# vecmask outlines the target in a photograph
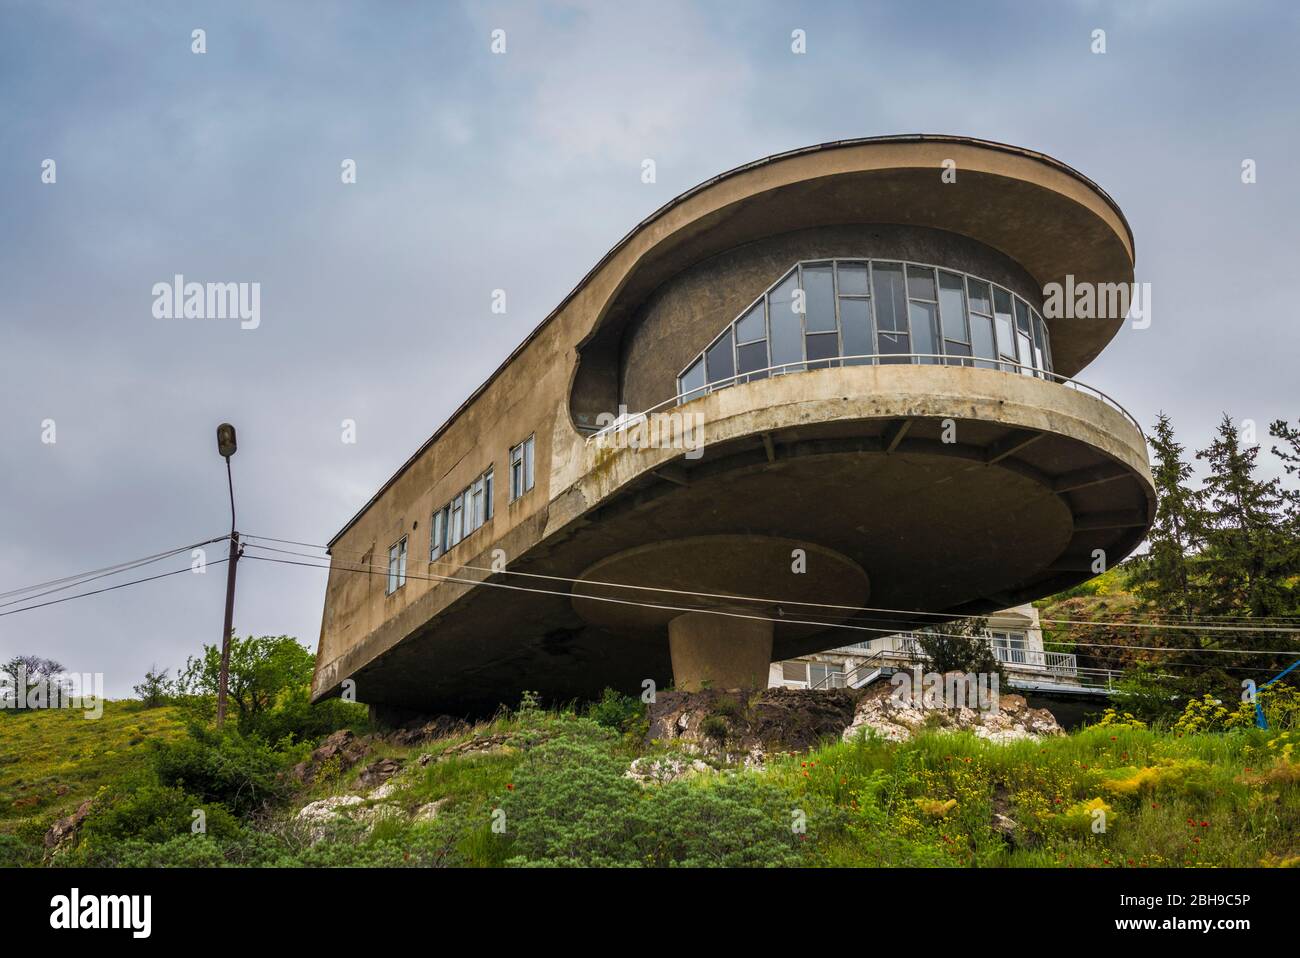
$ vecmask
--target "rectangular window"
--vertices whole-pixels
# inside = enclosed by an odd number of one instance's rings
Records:
[[[937,323],[937,305],[933,303],[911,301],[909,305],[913,350],[919,354],[935,354],[941,351],[935,335],[935,330]],[[928,355],[924,355],[916,361],[922,364],[934,364],[940,361]]]
[[[704,361],[702,357],[694,362],[679,379],[679,391],[682,402],[686,402],[705,394],[706,381],[705,376]],[[513,482],[514,466],[512,461],[511,473],[512,479],[512,499],[515,498],[513,491],[515,487]]]
[[[1029,307],[1024,301],[1017,298],[1015,302],[1016,326],[1016,337],[1018,348],[1018,357],[1022,367],[1020,371],[1025,375],[1033,376],[1034,359],[1032,347],[1032,336],[1029,317]]]
[[[470,532],[475,531],[483,525],[485,520],[484,480],[481,476],[469,488],[468,530]]]
[[[994,286],[994,310],[996,325],[996,339],[999,356],[1014,362],[1016,357],[1012,311],[1012,299],[1010,293],[1003,289]],[[1014,371],[1014,366],[1005,366],[1001,367],[1007,371]]]
[[[1031,310],[1034,339],[1035,368],[1046,371],[1050,368],[1046,362],[1046,354],[1045,350],[1046,338],[1045,326],[1041,317],[1037,312]]]
[[[510,501],[514,501],[533,488],[534,482],[534,444],[535,436],[531,436],[510,450]]]
[[[844,356],[871,357],[875,352],[874,340],[871,322],[870,298],[840,297],[840,312],[842,327]],[[867,358],[845,361],[849,364],[870,364],[872,360]]]
[[[389,553],[387,583],[386,594],[391,594],[404,585],[406,576],[407,538],[403,537],[400,541],[390,547]]]
[[[433,513],[431,524],[430,543],[430,561],[438,559],[445,551],[447,547],[446,539],[448,507],[444,506]]]
[[[724,387],[731,385],[735,374],[734,351],[731,328],[728,328],[706,351],[705,357],[706,361],[707,379],[710,384],[719,384]]]
[[[910,338],[908,333],[907,300],[902,264],[897,263],[873,263],[871,269],[872,274],[878,347],[877,352],[883,355],[910,353]],[[892,360],[882,359],[882,362],[907,362],[907,360]]]
[[[457,545],[465,536],[464,517],[464,493],[457,495],[451,502],[450,507],[448,543],[449,547]]]
[[[844,676],[842,666],[828,663],[809,663],[809,683],[812,688],[842,688]]]
[[[452,499],[450,503],[435,511],[431,525],[430,560],[435,559],[458,544],[480,528],[493,517],[494,469],[490,467]]]
[[[971,356],[971,335],[968,324],[965,294],[965,285],[961,275],[939,270],[939,279],[940,315],[945,347],[943,351],[946,355],[966,357]],[[971,365],[968,360],[953,360],[954,364]]]
[[[805,300],[805,333],[836,332],[833,270],[830,264],[804,267],[802,271]]]
[[[984,359],[996,359],[997,355],[989,285],[985,283],[968,278],[968,300],[973,354]],[[982,368],[996,368],[996,363],[976,361],[975,365]]]
[[[760,301],[735,323],[735,331],[738,374],[755,373],[744,381],[758,380],[767,377],[766,369],[769,365],[768,357],[766,323],[763,303]]]
[[[796,682],[806,684],[808,680],[807,669],[807,665],[802,662],[782,662],[782,677],[784,682]]]
[[[799,371],[802,367],[798,365],[803,358],[802,317],[796,310],[795,293],[798,283],[798,271],[794,270],[768,295],[768,311],[772,365],[796,364],[775,372],[779,373]]]

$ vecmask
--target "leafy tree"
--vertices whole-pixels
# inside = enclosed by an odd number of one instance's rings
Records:
[[[14,699],[19,682],[24,681],[29,685],[39,682],[56,682],[58,676],[67,671],[62,664],[54,660],[31,655],[17,655],[0,666],[0,700],[9,701]]]
[[[169,670],[163,669],[160,673],[155,663],[146,673],[142,682],[133,687],[133,691],[142,701],[146,708],[155,708],[165,704],[171,697],[174,691],[174,682],[168,678]]]
[[[976,617],[956,620],[932,627],[916,634],[926,670],[942,674],[955,671],[998,675],[1000,684],[1005,681],[1005,674],[993,651],[986,632],[987,619]]]
[[[237,710],[240,727],[245,729],[256,723],[263,714],[270,710],[284,693],[309,684],[314,667],[314,656],[292,636],[231,637],[228,693]],[[218,692],[221,652],[218,646],[205,644],[202,656],[189,658],[178,680],[178,687],[186,694],[215,696]]]

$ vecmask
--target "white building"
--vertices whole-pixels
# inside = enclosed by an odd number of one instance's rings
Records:
[[[915,634],[910,632],[871,638],[825,651],[770,664],[768,687],[807,688],[830,688],[859,687],[872,679],[879,669],[882,674],[917,663],[921,653]],[[1072,686],[1092,684],[1080,676],[1075,654],[1044,651],[1038,611],[1032,604],[1025,604],[987,616],[988,639],[998,660],[1003,663],[1009,683],[1019,686]]]

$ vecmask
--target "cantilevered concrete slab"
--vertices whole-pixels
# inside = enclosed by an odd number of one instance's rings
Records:
[[[1113,401],[1043,375],[951,365],[837,365],[736,384],[677,406],[671,386],[684,357],[696,354],[794,260],[847,256],[917,260],[988,278],[1040,309],[1043,283],[1060,280],[1131,281],[1133,240],[1115,204],[1087,179],[1041,154],[962,138],[912,137],[830,144],[763,160],[706,183],[665,207],[621,242],[504,365],[335,537],[314,691],[321,698],[353,678],[359,698],[395,715],[404,710],[486,711],[533,688],[553,699],[597,695],[607,685],[636,693],[644,682],[735,682],[764,655],[781,659],[906,627],[928,617],[862,611],[863,607],[960,614],[998,610],[1087,579],[1096,561],[1118,562],[1140,542],[1154,514],[1154,501],[1142,431]],[[494,516],[465,540],[429,562],[431,515],[490,466],[495,476]],[[702,427],[700,452],[634,441],[644,422],[593,436],[600,415],[659,404]],[[1073,375],[1113,337],[1120,319],[1051,325],[1056,374]],[[535,435],[536,486],[513,500],[508,496],[509,448]],[[389,547],[406,537],[406,583],[388,595],[383,571]],[[943,160],[957,162],[958,184],[942,184]]]

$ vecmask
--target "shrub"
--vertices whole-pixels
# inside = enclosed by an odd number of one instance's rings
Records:
[[[642,787],[624,776],[625,765],[607,752],[611,734],[602,730],[606,744],[603,749],[598,742],[556,738],[528,751],[502,804],[507,829],[513,840],[514,864],[605,866],[639,862],[642,853],[637,840],[648,831],[642,812]]]
[[[1143,729],[1147,727],[1146,723],[1135,717],[1132,712],[1118,712],[1114,707],[1107,707],[1099,721],[1095,723],[1093,727],[1118,729]]]
[[[600,700],[592,704],[588,711],[588,717],[599,725],[617,731],[626,731],[641,718],[645,711],[644,704],[637,698],[623,694],[607,686],[603,692]]]
[[[259,738],[245,736],[230,728],[220,731],[212,730],[191,725],[189,737],[179,741],[155,746],[152,763],[160,784],[185,790],[198,798],[201,803],[219,802],[241,818],[287,796],[290,790],[288,780],[281,773],[299,756],[294,751],[277,751]]]
[[[653,866],[712,867],[776,867],[806,864],[812,843],[806,824],[819,819],[784,789],[749,774],[726,774],[710,780],[680,780],[651,791],[644,814],[652,826],[648,837],[654,843],[643,851],[643,863]]]
[[[217,837],[231,837],[239,832],[240,825],[225,807],[214,803],[205,804],[179,788],[150,783],[143,783],[100,798],[83,826],[80,840],[90,846],[102,845],[132,839],[155,843],[190,835],[196,810],[203,809],[207,834]]]
[[[1118,822],[1119,815],[1102,797],[1096,797],[1089,800],[1081,801],[1073,805],[1058,817],[1058,825],[1067,831],[1083,836],[1096,833],[1094,829],[1100,821],[1101,833],[1109,832]]]
[[[301,686],[283,693],[272,708],[248,717],[239,728],[244,734],[258,736],[269,742],[297,742],[314,741],[337,730],[348,728],[359,733],[369,728],[368,712],[365,706],[335,698],[330,698],[312,704],[311,700],[308,686]]]

